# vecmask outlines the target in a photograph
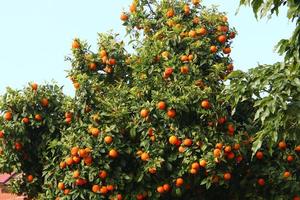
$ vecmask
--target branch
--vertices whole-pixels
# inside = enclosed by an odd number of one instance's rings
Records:
[[[150,4],[148,0],[146,0],[147,5],[150,11],[153,15],[155,15],[155,11],[154,13],[153,9]]]

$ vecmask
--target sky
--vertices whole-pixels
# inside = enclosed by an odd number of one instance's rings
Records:
[[[123,9],[127,10],[132,0],[87,0],[83,1],[75,0],[28,0],[24,1],[16,0],[0,0],[0,95],[4,93],[7,86],[20,89],[32,81],[40,84],[54,80],[60,85],[64,87],[64,92],[70,95],[74,95],[74,90],[70,80],[66,78],[66,70],[70,69],[70,63],[64,60],[65,56],[70,56],[70,51],[72,40],[77,37],[87,41],[92,45],[92,49],[97,49],[97,33],[106,32],[111,30],[124,36],[125,30],[119,17]],[[210,6],[211,4],[219,5],[219,10],[227,13],[230,25],[236,28],[238,34],[233,44],[231,55],[234,61],[235,69],[240,69],[245,71],[260,64],[269,64],[283,60],[274,51],[274,46],[280,39],[289,37],[296,25],[286,19],[286,10],[281,10],[280,16],[269,19],[256,20],[250,7],[242,7],[236,15],[239,4],[239,0],[203,0],[203,4]]]

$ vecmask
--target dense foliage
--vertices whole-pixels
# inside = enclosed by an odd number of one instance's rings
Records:
[[[1,170],[7,172],[15,171],[22,174],[15,190],[38,199],[183,199],[299,199],[299,155],[300,151],[298,131],[299,127],[299,78],[297,69],[280,64],[260,67],[246,73],[233,70],[233,62],[230,57],[231,45],[236,33],[229,25],[225,14],[219,12],[214,8],[207,8],[200,4],[199,0],[185,1],[166,0],[158,1],[135,0],[130,6],[129,11],[121,14],[121,18],[131,39],[129,44],[134,51],[129,54],[125,49],[125,43],[112,34],[99,34],[98,51],[93,53],[86,42],[75,39],[72,45],[73,56],[67,59],[71,62],[72,67],[68,74],[76,90],[74,99],[65,97],[58,86],[39,86],[33,84],[22,91],[9,90],[2,98],[0,108],[4,117],[0,120],[1,152]],[[225,84],[229,78],[230,86]]]

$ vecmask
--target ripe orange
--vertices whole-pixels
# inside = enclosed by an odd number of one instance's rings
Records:
[[[127,21],[128,20],[128,16],[124,13],[122,13],[120,17],[121,20],[123,21]]]
[[[99,177],[102,179],[105,179],[107,176],[107,172],[105,170],[101,170],[99,173]]]
[[[164,184],[163,187],[164,191],[166,192],[170,191],[171,188],[169,184]]]
[[[112,149],[110,150],[108,156],[109,154],[109,157],[113,158],[117,158],[118,156],[118,152],[114,149]]]
[[[72,44],[72,49],[76,49],[80,48],[80,46],[79,42],[75,39]]]
[[[186,4],[186,6],[185,4],[183,8],[185,15],[189,15],[190,13],[190,9],[189,5]]]
[[[163,186],[158,186],[157,189],[158,194],[159,193],[163,193],[164,191],[164,190]]]
[[[68,195],[70,193],[70,189],[65,189],[64,192],[65,195]]]
[[[167,116],[170,118],[175,118],[176,114],[176,111],[173,109],[169,109],[167,112]]]
[[[91,134],[95,137],[96,137],[100,134],[100,130],[97,128],[91,128]]]
[[[129,9],[131,13],[135,13],[136,11],[136,5],[137,4],[133,3],[131,4]]]
[[[289,178],[291,175],[292,174],[288,171],[285,171],[283,175],[284,178]]]
[[[107,136],[104,138],[104,142],[107,144],[111,144],[113,140],[114,139],[110,136]]]
[[[60,162],[60,164],[59,165],[61,169],[64,169],[66,166],[66,162]]]
[[[191,61],[192,61],[194,57],[191,53],[188,57],[188,60]]]
[[[285,150],[287,146],[285,141],[280,141],[282,142],[279,142],[278,146],[280,150]]]
[[[141,160],[146,161],[150,160],[149,159],[149,154],[145,152],[141,154]]]
[[[230,39],[234,39],[235,37],[235,32],[231,32],[229,35]]]
[[[291,155],[289,155],[288,154],[287,159],[288,162],[292,162],[294,159],[295,158]]]
[[[84,163],[89,166],[90,165],[92,164],[93,160],[91,156],[88,156],[84,158]]]
[[[193,164],[192,162],[191,168],[194,169],[198,170],[200,167],[199,163],[198,162],[194,162]]]
[[[232,152],[228,152],[230,153],[227,153],[227,158],[229,159],[233,159],[235,156],[236,155]]]
[[[42,121],[42,116],[40,114],[36,114],[35,116],[35,120],[38,121]]]
[[[157,170],[155,167],[152,167],[148,169],[149,173],[154,174],[158,171]]]
[[[7,121],[11,121],[12,119],[12,113],[8,111],[4,114],[4,119]]]
[[[185,181],[181,178],[177,178],[176,181],[175,185],[178,187],[182,186],[184,182]]]
[[[80,177],[80,173],[79,170],[77,170],[73,172],[73,178],[79,178]]]
[[[197,174],[198,172],[198,170],[193,168],[191,168],[190,171],[191,174]]]
[[[22,120],[22,121],[24,124],[28,124],[29,122],[29,118],[28,117],[24,117]]]
[[[294,150],[299,153],[300,151],[300,145],[299,145],[295,147]]]
[[[201,167],[205,168],[207,164],[206,160],[201,160],[199,163]]]
[[[178,138],[177,137],[173,135],[174,136],[170,136],[169,139],[169,143],[173,145],[176,145],[178,141]]]
[[[218,143],[215,145],[215,149],[216,148],[221,150],[223,148],[223,144],[222,143]]]
[[[114,190],[114,186],[112,185],[108,185],[106,186],[108,191],[113,191]]]
[[[77,147],[72,147],[71,150],[71,155],[73,156],[77,156],[78,154],[79,148]]]
[[[167,17],[170,18],[174,16],[175,14],[174,10],[173,9],[169,9],[166,14]]]
[[[23,146],[22,145],[20,142],[16,142],[15,144],[15,148],[18,152],[19,151],[21,150]]]
[[[236,143],[235,143],[233,147],[234,150],[239,150],[240,148],[240,144]]]
[[[235,130],[235,128],[233,124],[228,124],[227,128],[228,130],[229,135],[233,136],[232,135],[234,134]]]
[[[264,186],[265,184],[265,180],[263,178],[259,178],[257,182],[259,184],[257,185]]]
[[[196,37],[196,33],[197,34],[195,30],[191,30],[190,32],[189,30],[189,37],[194,38]]]
[[[94,185],[92,186],[92,190],[94,193],[98,193],[100,190],[100,186],[98,185]]]
[[[65,189],[65,184],[63,182],[59,182],[58,185],[58,189],[63,190]]]
[[[224,180],[230,180],[231,178],[231,174],[228,172],[223,174],[225,175],[223,176]]]
[[[188,56],[184,55],[183,56],[182,55],[180,59],[183,63],[184,62],[188,61]]]
[[[225,47],[227,48],[223,48],[223,53],[226,54],[230,54],[231,52],[231,48],[229,47]]]
[[[36,91],[38,87],[38,84],[36,83],[32,83],[31,86],[32,90],[35,90]]]
[[[206,35],[207,34],[207,30],[203,27],[200,28],[196,30],[197,34],[201,35],[202,36]]]
[[[148,117],[149,113],[149,110],[144,108],[144,109],[141,110],[140,114],[142,118],[144,118]]]
[[[77,164],[81,161],[80,157],[78,156],[73,156],[72,158],[74,163]]]
[[[27,177],[27,181],[30,182],[34,181],[33,180],[33,176],[32,175],[28,175]]]
[[[160,110],[165,110],[166,108],[166,103],[162,101],[161,101],[157,103],[157,108]]]
[[[74,82],[73,85],[75,89],[79,89],[80,88],[80,84],[78,82]]]
[[[178,150],[181,154],[182,153],[185,151],[185,147],[181,146],[178,148]]]
[[[98,68],[97,67],[96,63],[92,62],[91,64],[90,62],[89,69],[93,71],[94,71]]]
[[[217,47],[215,46],[211,46],[210,49],[211,54],[212,53],[216,53],[217,51]]]
[[[117,194],[116,198],[117,196],[117,200],[122,200],[123,198],[121,194]]]
[[[183,141],[183,145],[186,145],[184,146],[190,147],[192,144],[194,142],[190,139],[188,138]]]
[[[192,3],[196,6],[200,4],[200,0],[192,0]]]
[[[3,138],[4,136],[4,131],[0,131],[0,138]]]
[[[224,152],[228,153],[231,152],[231,146],[226,146],[224,150]]]
[[[221,150],[219,149],[214,149],[213,153],[214,157],[218,158],[219,157],[221,156]]]
[[[165,69],[165,75],[168,76],[172,75],[173,71],[173,68],[171,67],[169,67]]]
[[[188,74],[189,70],[189,67],[187,66],[182,66],[180,69],[181,73],[184,74]]]
[[[88,156],[88,152],[85,151],[85,149],[80,149],[78,152],[78,153],[81,158],[84,158]]]
[[[209,101],[207,100],[203,100],[201,103],[201,107],[205,109],[209,109],[211,106]]]
[[[99,194],[107,194],[108,192],[108,190],[106,186],[102,186],[99,192],[101,193]]]
[[[224,35],[221,35],[218,37],[218,41],[221,43],[225,43],[227,39],[228,38]]]
[[[199,17],[194,17],[193,22],[195,24],[199,24],[200,22],[200,21]]]
[[[263,153],[264,152],[258,151],[256,153],[256,157],[258,160],[262,160],[264,156]]]
[[[107,52],[106,51],[102,49],[99,54],[100,56],[100,58],[107,57]]]
[[[108,62],[109,62],[109,65],[116,65],[116,60],[112,58],[110,58]]]
[[[68,166],[72,165],[73,164],[73,160],[72,157],[68,157],[68,159],[67,157],[65,161]]]

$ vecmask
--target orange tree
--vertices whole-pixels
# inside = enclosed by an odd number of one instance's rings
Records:
[[[68,102],[59,87],[55,85],[50,85],[38,86],[35,82],[27,87],[22,91],[19,91],[8,88],[6,94],[2,97],[0,105],[3,116],[0,121],[1,155],[0,160],[1,172],[12,172],[21,173],[13,183],[12,181],[14,192],[19,193],[26,193],[30,197],[34,197],[41,191],[41,187],[43,183],[42,175],[45,162],[51,162],[50,151],[52,141],[61,138],[60,130],[65,123],[61,121],[63,114],[62,108],[64,102]]]
[[[231,199],[286,199],[299,198],[299,148],[293,140],[282,141],[274,146],[252,144],[257,132],[262,128],[261,123],[254,120],[256,99],[249,98],[241,103],[230,91],[240,94],[238,84],[244,86],[245,80],[236,78],[238,72],[232,72],[233,66],[230,56],[231,43],[236,34],[234,29],[229,27],[225,14],[219,12],[214,8],[208,9],[201,5],[199,0],[185,1],[166,0],[158,1],[135,0],[130,6],[129,11],[121,14],[121,18],[131,39],[132,53],[125,51],[125,43],[112,34],[99,34],[99,52],[92,52],[86,42],[75,39],[72,45],[73,56],[68,59],[73,65],[68,74],[77,92],[73,100],[61,96],[55,100],[55,110],[44,111],[49,120],[44,122],[47,128],[54,122],[57,134],[53,135],[50,128],[43,132],[49,140],[43,140],[43,156],[34,159],[40,163],[40,171],[34,176],[39,188],[28,182],[22,192],[35,191],[34,196],[40,199],[196,199],[214,199],[218,198]],[[15,166],[25,166],[21,159],[14,161],[8,157],[3,157],[10,170]],[[23,97],[26,101],[14,101],[13,105],[30,105],[30,93],[25,92]],[[225,81],[229,73],[231,78],[242,82],[232,82],[232,90],[225,89]],[[0,121],[5,134],[9,131],[10,122]],[[13,152],[13,146],[5,146],[2,151]],[[252,148],[259,147],[259,151],[252,156]],[[24,111],[20,109],[13,112],[17,116]],[[11,110],[7,107],[1,106],[1,111]],[[18,172],[29,173],[25,169],[21,168]],[[30,137],[23,135],[24,140],[30,141]],[[17,127],[16,123],[11,123],[12,128]],[[61,94],[58,90],[52,94]]]

